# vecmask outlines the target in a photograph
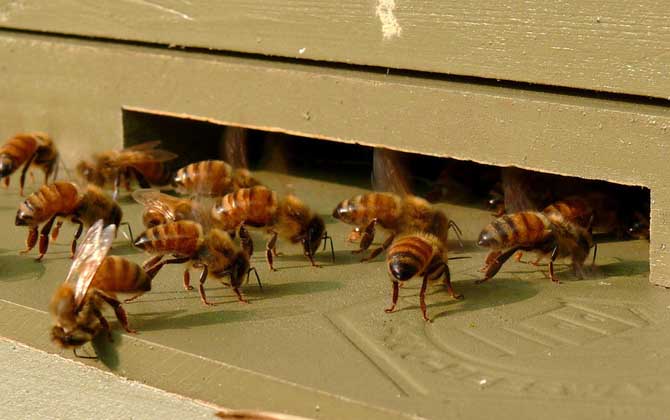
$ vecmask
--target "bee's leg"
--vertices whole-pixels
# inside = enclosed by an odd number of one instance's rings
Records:
[[[19,185],[19,191],[21,196],[23,196],[26,173],[34,160],[36,156],[35,152],[25,164],[23,167],[20,178]]]
[[[240,287],[233,287],[233,289],[236,294],[238,298],[239,302],[244,303],[249,303],[249,301],[243,297],[239,288]]]
[[[361,228],[359,227],[355,227],[350,233],[347,237],[347,241],[353,243],[360,241],[361,237]]]
[[[73,223],[78,225],[77,231],[76,231],[71,244],[71,258],[74,257],[77,245],[77,241],[81,235],[83,231],[83,222],[80,220],[76,218],[71,219],[72,223]]]
[[[450,270],[448,264],[444,263],[444,280],[443,282],[447,289],[451,297],[457,300],[460,300],[464,298],[462,294],[455,292],[451,282]]]
[[[122,174],[122,182],[124,187],[127,192],[131,192],[131,177],[130,170],[128,170]]]
[[[331,253],[332,262],[335,262],[335,255],[334,251],[333,240],[331,236],[329,236],[327,232],[324,232],[323,240],[324,242],[323,250],[324,252],[327,248],[327,242],[329,242],[330,243]]]
[[[478,270],[481,272],[485,272],[490,268],[493,263],[497,263],[497,259],[501,254],[501,252],[496,250],[497,251],[490,251],[486,256],[484,265]]]
[[[94,307],[93,310],[94,314],[98,319],[103,329],[106,333],[109,341],[113,343],[113,340],[110,327],[108,322],[99,309]]]
[[[556,260],[558,253],[558,246],[556,245],[553,249],[552,251],[550,260],[549,265],[549,269],[550,277],[552,281],[560,285],[560,281],[556,278],[554,271],[554,261]]]
[[[208,266],[205,264],[197,264],[199,265],[194,265],[194,267],[198,267],[202,266],[202,272],[200,276],[199,283],[199,290],[200,296],[202,303],[208,306],[213,306],[214,304],[207,301],[207,300],[204,288],[204,282],[206,281],[208,274]]]
[[[135,168],[130,168],[128,169],[129,173],[128,179],[129,178],[131,173],[137,181],[141,188],[151,188],[151,185],[140,171]],[[129,182],[128,180],[128,188],[130,187]],[[130,189],[127,190],[130,191]]]
[[[55,215],[50,218],[46,224],[44,224],[40,232],[39,243],[39,254],[36,260],[40,261],[48,250],[49,240],[49,235],[53,226],[54,222],[59,215]]]
[[[194,289],[193,286],[190,285],[190,272],[188,268],[189,267],[185,268],[183,275],[183,283],[185,290],[189,290],[189,291]]]
[[[239,234],[241,246],[248,256],[251,257],[253,253],[254,248],[253,247],[253,241],[248,232],[242,223],[239,228]]]
[[[36,226],[32,226],[29,230],[28,235],[26,239],[26,249],[23,250],[18,253],[23,254],[30,252],[35,246],[37,242],[38,238],[38,227]]]
[[[423,316],[424,321],[429,322],[431,322],[427,315],[427,307],[425,301],[425,294],[427,286],[428,280],[428,275],[424,275],[422,282],[422,285],[420,291],[420,305]]]
[[[142,269],[146,272],[156,265],[163,257],[163,255],[158,255],[149,259],[142,264]]]
[[[253,271],[257,279],[257,283],[258,283],[260,289],[263,290],[263,287],[259,276],[257,271],[255,267],[251,267],[248,271],[247,273],[247,277],[246,282],[248,283],[250,275],[251,272]]]
[[[321,268],[322,266],[316,263],[314,259],[314,257],[311,251],[305,251],[304,254],[308,259],[313,267],[316,267]],[[304,239],[303,240],[303,247],[304,245],[306,249],[311,249],[311,248],[307,246],[306,241],[308,240]]]
[[[3,185],[6,190],[9,187],[10,183],[10,177],[8,176],[7,175],[4,179]]]
[[[522,261],[523,253],[521,250],[514,255],[514,260],[517,262],[524,263],[524,261]]]
[[[395,233],[391,233],[381,246],[373,250],[369,256],[361,259],[362,262],[368,261],[373,259],[390,246],[393,241],[395,237]]]
[[[522,248],[520,247],[514,247],[503,253],[498,252],[500,251],[493,251],[487,256],[486,260],[485,271],[485,275],[484,279],[474,281],[476,285],[484,282],[495,276],[505,262],[514,254]]]
[[[30,183],[32,187],[35,183],[35,176],[33,171],[29,171]]]
[[[365,251],[369,248],[373,241],[375,236],[375,227],[377,222],[377,218],[373,218],[363,230],[363,233],[361,237],[359,249],[351,252],[357,254]]]
[[[116,299],[106,295],[100,293],[99,296],[113,308],[116,316],[119,321],[124,329],[129,333],[137,333],[137,331],[130,328],[126,312],[121,305],[121,302]]]
[[[596,259],[597,251],[598,248],[597,243],[594,242],[594,246],[593,257],[591,267],[592,269],[595,268],[595,263]]]
[[[275,249],[276,245],[277,237],[278,233],[274,231],[271,231],[272,236],[271,237],[268,241],[266,245],[266,258],[269,265],[271,271],[276,271],[276,270],[273,266],[273,250]]]
[[[457,240],[461,249],[463,249],[464,245],[461,238],[462,234],[462,232],[460,228],[454,221],[450,220],[449,223],[449,228],[450,228],[455,231],[454,232],[457,238]]]
[[[396,281],[392,281],[393,288],[392,291],[392,306],[386,309],[385,310],[386,313],[391,313],[395,311],[395,308],[397,304],[399,291],[399,283]]]
[[[55,241],[58,238],[60,229],[62,226],[64,222],[64,220],[63,219],[59,219],[56,223],[56,225],[53,229],[51,233],[51,240]]]

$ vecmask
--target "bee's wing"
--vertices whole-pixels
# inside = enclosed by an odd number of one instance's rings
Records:
[[[409,175],[401,152],[380,148],[375,148],[373,154],[372,186],[375,191],[388,192],[403,196],[412,194],[409,179]]]
[[[66,279],[66,282],[74,282],[75,294],[75,301],[77,308],[81,305],[95,274],[102,263],[108,252],[111,247],[116,231],[116,225],[110,225],[104,228],[102,220],[98,220],[88,231],[76,251],[73,263]]]
[[[161,140],[157,140],[153,141],[150,141],[131,146],[127,147],[122,150],[126,151],[145,151],[154,149],[161,144]]]
[[[138,204],[142,204],[145,209],[150,208],[157,210],[164,215],[167,220],[174,220],[175,216],[174,212],[171,206],[166,203],[173,202],[177,199],[167,194],[165,194],[153,189],[140,189],[133,191],[132,196]]]

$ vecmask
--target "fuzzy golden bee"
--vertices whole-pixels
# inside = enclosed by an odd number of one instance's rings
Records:
[[[389,193],[368,193],[340,202],[333,212],[333,217],[345,223],[356,226],[355,232],[362,232],[359,249],[352,252],[357,253],[365,252],[373,242],[376,225],[390,232],[388,236],[381,246],[373,250],[369,256],[362,259],[363,262],[374,258],[391,245],[395,236],[403,232],[427,232],[436,235],[442,242],[446,244],[449,229],[454,229],[460,243],[460,228],[442,212],[420,197],[408,195],[403,197]]]
[[[462,295],[456,293],[452,287],[446,246],[437,236],[423,232],[399,235],[389,247],[386,259],[387,267],[392,284],[392,306],[385,310],[388,314],[394,311],[397,303],[400,284],[405,282],[417,276],[423,276],[422,285],[420,291],[420,305],[424,320],[429,322],[425,300],[425,293],[429,282],[443,278],[443,282],[451,296],[455,299],[463,299]]]
[[[213,225],[228,232],[239,230],[243,246],[250,256],[253,252],[253,244],[245,229],[246,226],[265,229],[271,236],[266,245],[266,258],[271,270],[275,270],[273,263],[273,257],[277,255],[276,244],[278,236],[288,239],[293,244],[302,243],[304,254],[313,266],[317,266],[314,260],[314,256],[322,241],[331,240],[331,254],[334,260],[334,250],[332,246],[332,240],[326,233],[324,220],[294,195],[280,197],[274,192],[263,186],[258,186],[250,188],[244,188],[224,196],[216,200],[211,211],[211,217]]]
[[[23,194],[26,173],[30,168],[38,168],[44,172],[44,185],[48,182],[50,176],[54,173],[57,166],[59,155],[57,150],[53,141],[47,134],[37,132],[18,134],[8,140],[5,144],[0,147],[0,178],[4,178],[4,185],[9,187],[10,179],[10,175],[23,166],[19,183],[21,197]]]
[[[161,266],[151,267],[155,261],[149,261],[142,267],[121,257],[107,255],[115,236],[116,226],[112,224],[105,227],[103,221],[99,219],[87,232],[75,255],[70,271],[64,283],[57,288],[51,300],[50,309],[54,322],[51,332],[51,339],[59,347],[73,350],[76,355],[76,349],[90,341],[101,332],[106,332],[111,342],[110,326],[102,313],[103,304],[107,303],[113,308],[116,316],[124,329],[130,333],[137,332],[130,328],[127,315],[116,295],[120,293],[128,293],[138,296],[150,290],[152,281]]]
[[[152,185],[159,186],[169,185],[172,180],[172,172],[165,163],[178,158],[176,154],[157,148],[161,141],[152,141],[133,146],[120,150],[110,150],[95,154],[92,161],[81,161],[76,168],[79,175],[88,183],[102,187],[113,186],[113,199],[117,199],[121,183],[130,191],[130,183],[134,178],[142,188],[148,188]]]
[[[38,227],[43,224],[39,236],[39,255],[36,259],[40,260],[48,250],[49,236],[54,224],[57,219],[68,219],[73,223],[79,225],[70,248],[74,256],[77,241],[85,227],[90,227],[97,219],[102,219],[105,225],[119,225],[122,215],[122,211],[118,204],[109,197],[98,187],[90,185],[82,192],[73,182],[57,181],[50,184],[43,185],[39,190],[29,195],[24,202],[19,205],[15,220],[15,226],[28,226],[29,232],[26,241],[26,249],[20,253],[26,253],[33,249],[38,240]],[[63,220],[60,220],[53,233],[52,239],[54,239]]]
[[[201,202],[187,198],[182,198],[176,197],[151,189],[141,189],[133,191],[132,196],[136,201],[143,206],[142,220],[145,227],[148,228],[171,222],[183,220],[191,220],[201,222],[206,221],[209,215],[205,205]]]
[[[242,284],[248,280],[250,272],[256,269],[250,268],[249,257],[233,240],[227,232],[215,228],[205,232],[202,225],[189,219],[162,224],[148,229],[139,236],[135,242],[135,246],[160,258],[167,255],[171,255],[175,258],[161,260],[156,264],[159,268],[167,264],[190,264],[185,268],[183,280],[185,289],[192,290],[190,283],[190,267],[203,269],[199,281],[199,291],[202,302],[206,305],[213,305],[207,299],[204,284],[209,274],[217,278],[229,277],[231,286],[241,302],[247,302],[239,290]],[[258,284],[262,287],[257,272],[256,274]]]
[[[261,184],[254,178],[249,170],[242,168],[233,169],[227,162],[220,160],[206,160],[190,164],[178,170],[174,179],[174,183],[178,192],[182,194],[190,195],[219,196],[236,191],[242,188],[247,188],[259,185]]]
[[[554,273],[554,261],[558,258],[571,258],[574,272],[577,277],[582,278],[584,274],[583,265],[591,249],[594,245],[592,236],[588,229],[561,216],[561,212],[547,214],[540,212],[525,211],[506,215],[496,219],[482,230],[478,239],[478,245],[491,249],[483,269],[486,278],[477,282],[486,281],[495,275],[510,256],[519,251],[536,252],[539,256],[538,260],[549,256],[549,273],[552,281],[559,282]]]

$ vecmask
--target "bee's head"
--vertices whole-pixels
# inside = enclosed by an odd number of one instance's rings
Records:
[[[325,224],[323,220],[320,216],[316,215],[310,220],[308,225],[305,239],[303,241],[303,246],[305,255],[309,255],[313,256],[316,252],[320,246],[324,236],[325,228]]]
[[[352,203],[352,200],[344,200],[337,205],[334,210],[332,214],[333,218],[349,224],[353,223],[353,213],[355,209]]]
[[[95,173],[96,171],[94,166],[91,162],[87,161],[80,161],[76,167],[76,171],[79,176],[83,179],[89,182],[93,181],[95,177]]]
[[[92,340],[92,336],[90,333],[77,329],[68,332],[59,326],[53,326],[51,330],[51,340],[56,346],[67,349],[71,349],[79,347]]]
[[[16,168],[15,161],[8,155],[4,154],[0,156],[0,178],[6,177],[10,175],[14,172]]]
[[[487,227],[479,235],[477,244],[482,247],[490,248],[495,249],[499,248],[501,246],[500,242],[500,238],[496,231]]]

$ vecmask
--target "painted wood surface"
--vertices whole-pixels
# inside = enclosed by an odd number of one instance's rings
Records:
[[[330,2],[318,0],[233,0],[229,1],[139,0],[99,1],[95,0],[0,0],[0,26],[4,27],[230,51],[452,74],[668,98],[670,94],[670,9],[666,2],[657,0],[625,1],[571,0],[558,2],[551,0],[508,0],[497,2],[478,2],[410,0],[346,0]]]

